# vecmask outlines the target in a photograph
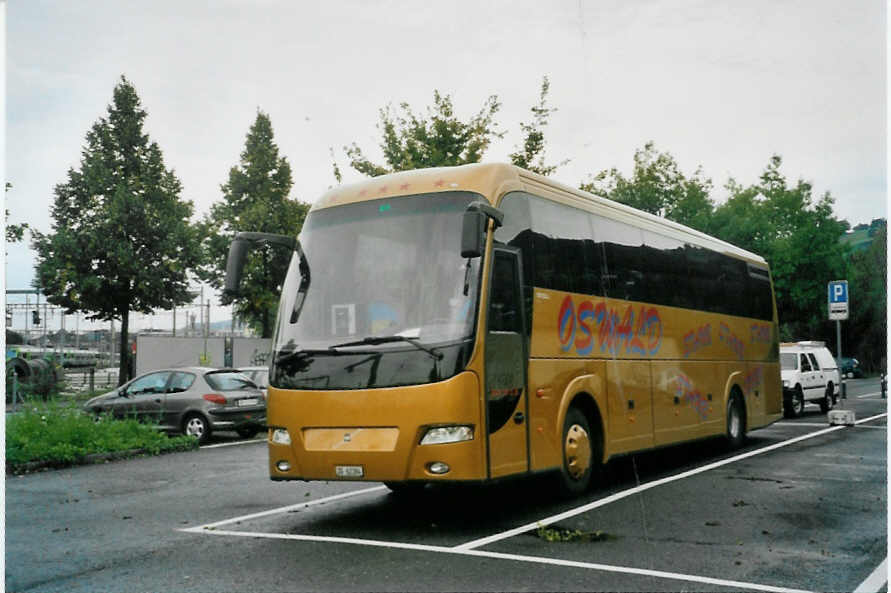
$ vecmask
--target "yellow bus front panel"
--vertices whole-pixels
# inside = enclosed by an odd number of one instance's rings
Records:
[[[480,480],[486,477],[484,427],[481,422],[480,383],[475,373],[463,372],[451,379],[433,384],[362,390],[307,391],[270,388],[267,417],[270,428],[269,455],[269,471],[272,479],[401,481],[418,480]],[[471,426],[474,434],[471,440],[440,444],[419,444],[428,429],[443,426]],[[290,445],[277,443],[272,437],[275,429],[287,429]],[[437,462],[446,464],[450,471],[438,474],[430,471],[430,465]],[[361,468],[361,476],[354,473],[338,475],[338,468]]]

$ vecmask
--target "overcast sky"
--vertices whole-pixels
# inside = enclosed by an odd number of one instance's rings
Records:
[[[854,224],[886,216],[886,5],[884,0],[632,0],[586,0],[507,2],[453,0],[449,3],[257,0],[173,1],[11,0],[7,7],[6,177],[14,186],[5,198],[11,222],[24,222],[48,232],[54,185],[65,181],[68,167],[77,167],[87,130],[104,113],[122,73],[133,83],[148,114],[146,129],[184,185],[183,198],[193,201],[197,217],[207,212],[243,148],[246,134],[259,109],[270,115],[280,152],[291,162],[294,179],[293,196],[310,203],[335,182],[329,148],[333,147],[346,182],[359,178],[347,165],[342,146],[355,142],[378,162],[378,110],[387,104],[407,102],[420,112],[432,102],[433,89],[452,95],[458,115],[466,118],[479,111],[488,95],[496,94],[504,105],[497,119],[506,134],[485,153],[484,161],[505,161],[521,142],[520,122],[528,122],[545,74],[551,79],[550,105],[557,108],[546,133],[550,161],[572,160],[552,176],[573,186],[605,168],[630,171],[634,151],[649,141],[673,155],[687,175],[700,166],[716,187],[713,197],[722,201],[728,176],[745,185],[755,181],[773,153],[781,155],[786,178],[812,181],[816,195],[831,191],[837,215]],[[35,255],[22,244],[7,246],[7,287],[30,288]]]

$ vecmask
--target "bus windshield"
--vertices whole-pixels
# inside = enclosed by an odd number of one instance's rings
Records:
[[[463,369],[470,352],[476,315],[481,258],[465,259],[460,256],[462,212],[480,195],[467,192],[445,192],[367,201],[313,211],[307,216],[300,238],[309,266],[311,281],[295,323],[292,315],[300,284],[299,260],[295,253],[284,284],[273,348],[273,374],[269,384],[283,388],[324,389],[349,389],[417,384],[448,378]]]

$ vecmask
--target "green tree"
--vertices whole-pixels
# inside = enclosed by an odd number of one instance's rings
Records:
[[[465,122],[455,116],[451,97],[434,90],[434,105],[427,108],[427,117],[416,115],[406,102],[400,104],[401,114],[394,113],[390,105],[380,111],[380,121],[378,128],[382,134],[381,146],[386,165],[373,163],[355,143],[344,147],[352,168],[361,173],[373,177],[399,171],[431,167],[453,166],[479,162],[493,138],[501,138],[504,133],[498,131],[494,118],[501,106],[496,95],[490,96],[477,114]]]
[[[843,353],[847,356],[855,356],[868,371],[885,371],[883,364],[887,349],[887,289],[886,285],[887,261],[887,230],[885,226],[878,228],[868,249],[851,253],[847,263],[847,275],[851,305],[849,320],[842,322],[843,330]]]
[[[570,160],[564,160],[555,165],[546,165],[545,160],[545,145],[544,130],[551,114],[557,111],[557,109],[547,107],[546,100],[550,85],[546,75],[542,82],[540,93],[539,103],[531,108],[533,116],[531,123],[520,123],[521,128],[524,134],[524,140],[522,148],[509,155],[510,162],[517,166],[545,176],[552,174],[560,166],[567,164]]]
[[[828,192],[816,200],[812,194],[812,184],[802,180],[791,186],[780,171],[782,160],[780,156],[773,155],[757,183],[745,188],[731,178],[726,186],[731,197],[716,210],[707,231],[711,234],[764,257],[771,266],[782,338],[786,340],[809,339],[827,339],[832,335],[826,312],[826,282],[842,277],[845,248],[838,241],[848,225],[835,218],[832,207],[834,200]]]
[[[710,195],[712,184],[711,180],[704,177],[700,166],[689,178],[682,173],[674,157],[667,152],[659,152],[651,141],[635,152],[632,175],[627,178],[615,168],[602,171],[587,182],[580,184],[581,189],[656,215],[664,217],[702,231],[707,227],[714,208]]]
[[[14,224],[10,224],[6,223],[6,243],[13,243],[23,241],[25,230],[29,228],[28,223]],[[12,183],[6,182],[5,188],[5,192],[9,192],[12,187]],[[7,221],[10,213],[8,209],[5,209],[5,217]]]
[[[264,232],[297,236],[310,206],[288,197],[293,184],[291,168],[286,158],[279,155],[270,119],[267,114],[259,111],[247,134],[245,147],[240,156],[240,163],[230,169],[228,182],[222,185],[222,200],[214,204],[204,222],[206,263],[200,276],[220,290],[225,282],[225,269],[229,245],[238,231]],[[264,338],[271,337],[281,288],[291,255],[280,249],[263,246],[251,251],[246,261],[240,295],[233,301],[235,313]]]
[[[197,231],[189,222],[193,210],[192,203],[179,197],[183,187],[173,171],[165,167],[161,150],[142,130],[146,116],[134,86],[123,76],[113,91],[113,100],[107,109],[107,116],[99,119],[87,134],[79,169],[69,168],[66,182],[56,185],[52,209],[52,233],[33,232],[37,257],[35,285],[45,293],[49,302],[64,307],[68,313],[83,312],[92,320],[121,320],[121,332],[119,384],[125,382],[129,374],[128,353],[128,323],[130,311],[148,313],[157,308],[167,309],[189,302],[188,271],[197,264],[200,252]]]

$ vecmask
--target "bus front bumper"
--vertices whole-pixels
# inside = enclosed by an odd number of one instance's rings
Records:
[[[484,442],[485,434],[481,421],[480,392],[478,377],[473,372],[464,372],[448,380],[433,384],[381,389],[312,392],[270,389],[267,416],[270,478],[274,480],[348,480],[397,482],[414,481],[470,481],[486,479],[486,470]]]

